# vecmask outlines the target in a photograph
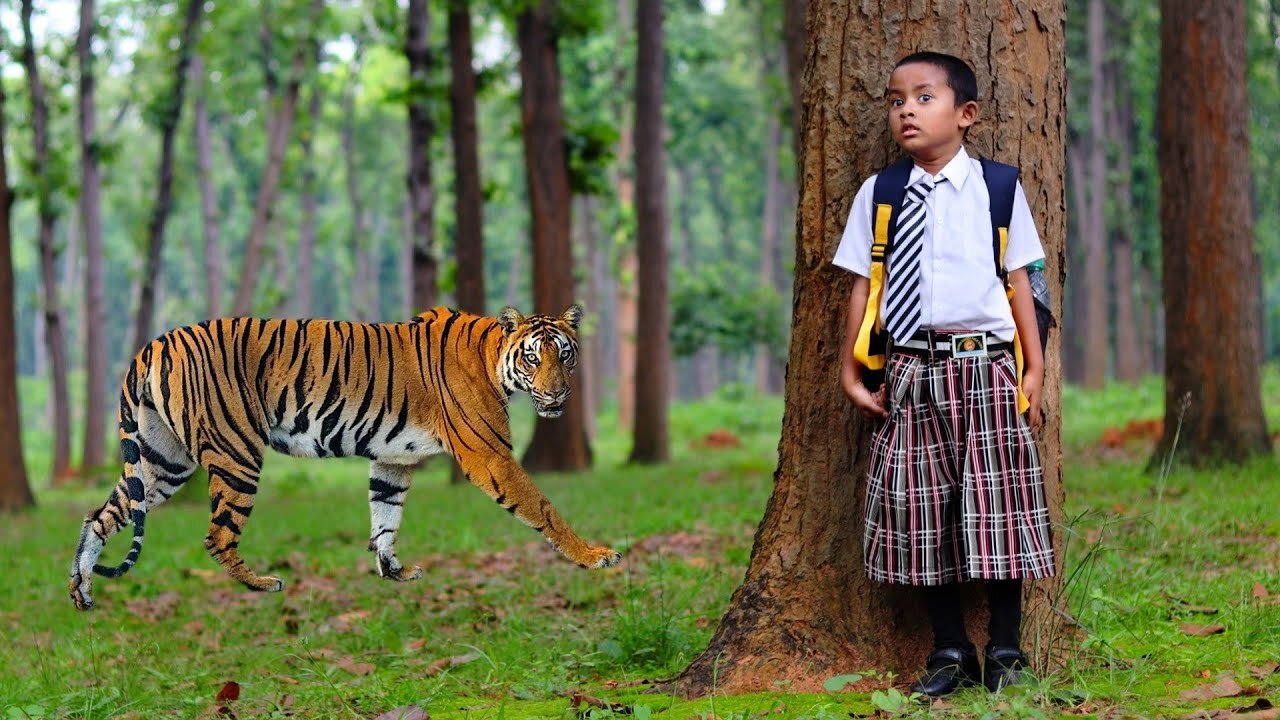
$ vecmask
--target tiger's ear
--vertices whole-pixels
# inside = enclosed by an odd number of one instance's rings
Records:
[[[521,313],[513,307],[508,306],[502,310],[498,317],[498,322],[505,332],[510,333],[514,333],[519,323],[525,319]]]
[[[584,315],[584,309],[579,304],[571,304],[561,317],[561,320],[567,323],[572,329],[577,330]]]

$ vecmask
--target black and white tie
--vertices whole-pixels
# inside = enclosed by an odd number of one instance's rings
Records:
[[[885,324],[895,343],[901,343],[911,338],[921,324],[920,271],[924,232],[926,228],[928,211],[926,201],[936,185],[926,176],[908,188],[897,226],[892,251],[885,305]]]

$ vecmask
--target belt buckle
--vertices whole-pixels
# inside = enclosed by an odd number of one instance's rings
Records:
[[[951,354],[952,358],[982,357],[987,355],[986,342],[986,333],[954,334],[951,339]]]

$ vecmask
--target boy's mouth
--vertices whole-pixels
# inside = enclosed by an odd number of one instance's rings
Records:
[[[901,132],[904,137],[910,137],[918,134],[919,130],[917,126],[910,124],[904,124],[901,129]]]

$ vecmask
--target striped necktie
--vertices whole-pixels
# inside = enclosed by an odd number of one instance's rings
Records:
[[[920,291],[922,247],[928,212],[926,200],[933,191],[935,186],[929,177],[925,177],[907,188],[906,198],[899,218],[893,246],[886,294],[885,309],[886,326],[895,343],[905,342],[919,329],[922,317]]]

